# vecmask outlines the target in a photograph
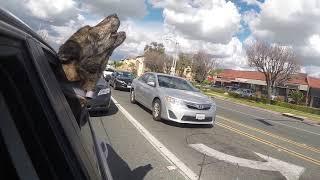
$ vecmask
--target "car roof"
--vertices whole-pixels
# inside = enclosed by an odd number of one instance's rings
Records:
[[[56,51],[45,41],[35,32],[25,23],[17,17],[15,16],[10,12],[2,8],[0,8],[0,21],[2,21],[22,31],[35,39],[41,43],[54,52]]]
[[[185,80],[184,78],[177,76],[167,74],[163,73],[149,72],[146,73],[157,75],[155,76],[159,76],[158,75],[164,76],[177,78]]]

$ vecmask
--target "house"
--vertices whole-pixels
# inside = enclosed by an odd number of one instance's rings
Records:
[[[304,100],[305,104],[309,105],[312,107],[320,107],[320,79],[307,76],[307,74],[302,73],[298,73],[293,75],[289,80],[277,86],[274,93],[280,100],[288,101],[288,96],[291,90],[298,90],[303,93],[305,98]],[[235,86],[241,88],[245,88],[254,90],[259,97],[267,94],[266,82],[264,74],[260,72],[254,71],[245,71],[226,69],[219,73],[215,79],[215,84],[225,87],[226,86]]]
[[[123,63],[119,68],[119,69],[128,71],[133,72],[135,71],[137,75],[137,76],[141,76],[145,71],[144,56],[139,56],[132,58],[127,58],[120,61]]]
[[[308,102],[310,106],[311,107],[320,108],[320,79],[311,77],[308,77],[309,90],[308,97]]]

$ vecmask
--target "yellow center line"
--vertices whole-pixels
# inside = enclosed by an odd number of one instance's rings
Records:
[[[309,146],[305,144],[299,143],[283,137],[273,134],[269,132],[246,125],[232,120],[221,116],[217,115],[218,118],[222,119],[231,123],[232,123],[245,127],[254,131],[259,132],[263,134],[267,135],[280,140],[287,142],[302,148],[307,149],[314,152],[319,153],[320,153],[320,149],[310,146]]]
[[[317,165],[320,166],[320,161],[304,155],[300,153],[294,151],[281,146],[268,141],[257,137],[247,133],[234,128],[229,126],[222,123],[217,122],[216,125],[220,126],[229,130],[237,133],[241,135],[245,136],[249,138],[267,145],[273,147],[277,149],[281,149],[282,151],[294,156],[312,163]]]

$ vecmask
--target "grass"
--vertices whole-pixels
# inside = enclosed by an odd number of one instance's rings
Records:
[[[210,96],[227,99],[227,100],[231,100],[238,103],[245,104],[251,106],[258,107],[264,109],[273,111],[281,113],[291,113],[296,115],[305,117],[311,120],[314,120],[320,123],[320,115],[313,114],[288,108],[275,105],[263,104],[265,103],[258,102],[251,100],[243,99],[239,98],[235,98],[223,93],[219,93],[214,91],[208,90],[204,90],[204,93]]]

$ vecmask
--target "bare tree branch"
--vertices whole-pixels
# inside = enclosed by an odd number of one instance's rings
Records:
[[[268,100],[271,96],[271,90],[276,86],[290,79],[292,75],[296,73],[300,70],[300,66],[297,62],[296,56],[291,48],[281,46],[277,45],[270,45],[265,42],[261,41],[257,41],[246,48],[247,57],[249,66],[256,68],[260,72],[262,72],[265,76],[266,81],[268,90]]]

